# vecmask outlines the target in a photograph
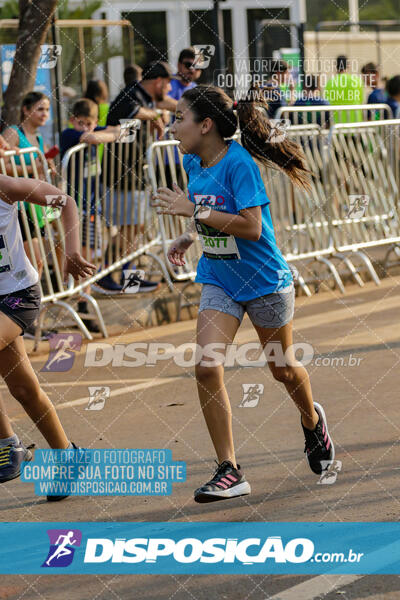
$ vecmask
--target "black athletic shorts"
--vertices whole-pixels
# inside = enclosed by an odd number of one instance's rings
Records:
[[[40,304],[41,300],[39,283],[37,283],[25,289],[14,292],[4,295],[0,295],[0,311],[5,314],[22,328],[21,336],[27,328],[33,325],[39,315]]]

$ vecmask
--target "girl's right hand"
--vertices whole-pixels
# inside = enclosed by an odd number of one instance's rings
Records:
[[[169,261],[173,264],[177,266],[184,266],[185,264],[184,255],[186,251],[191,245],[194,242],[190,234],[183,234],[172,243],[168,250],[167,254]]]

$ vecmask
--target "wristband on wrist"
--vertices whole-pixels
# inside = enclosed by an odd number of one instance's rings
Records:
[[[209,215],[210,217],[211,207],[207,205],[197,204],[196,204],[194,208],[194,210],[193,217],[199,219],[203,218],[203,219],[208,217]]]

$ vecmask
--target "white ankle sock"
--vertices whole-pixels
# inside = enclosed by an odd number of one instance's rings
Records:
[[[20,443],[19,440],[18,436],[15,434],[8,438],[6,438],[0,439],[0,447],[4,447],[9,445],[13,445],[16,446]]]

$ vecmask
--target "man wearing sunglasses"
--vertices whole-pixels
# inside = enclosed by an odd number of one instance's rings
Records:
[[[201,69],[196,68],[196,61],[198,58],[193,48],[186,48],[181,51],[178,60],[178,70],[176,79],[171,80],[171,89],[168,95],[178,101],[179,101],[184,92],[196,86],[196,80],[198,80],[201,74]]]

